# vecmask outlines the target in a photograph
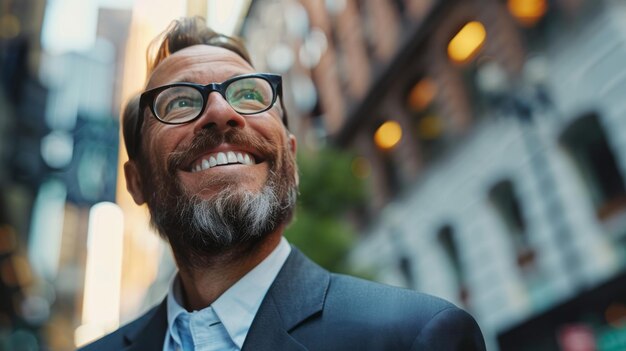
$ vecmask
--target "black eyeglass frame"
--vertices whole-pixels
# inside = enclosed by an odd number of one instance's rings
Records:
[[[154,88],[144,92],[140,95],[139,110],[137,118],[135,138],[136,142],[136,148],[140,146],[141,129],[143,124],[145,107],[149,107],[153,117],[157,119],[161,123],[173,125],[180,125],[190,123],[199,118],[204,112],[208,103],[209,94],[213,92],[217,92],[228,102],[225,93],[229,85],[242,79],[251,78],[259,78],[269,82],[272,89],[273,94],[271,103],[264,109],[251,113],[246,113],[238,112],[235,108],[231,106],[236,112],[242,115],[252,115],[262,113],[272,108],[279,97],[283,113],[282,119],[285,127],[288,127],[285,110],[283,105],[282,90],[282,78],[280,75],[268,73],[253,73],[251,74],[245,74],[232,77],[221,83],[212,83],[205,85],[186,82],[175,83]],[[192,87],[201,93],[203,100],[203,104],[197,116],[189,120],[182,122],[176,122],[166,121],[158,117],[155,111],[155,99],[158,94],[169,88],[180,86]]]

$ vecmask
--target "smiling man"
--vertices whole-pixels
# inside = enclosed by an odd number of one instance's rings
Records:
[[[282,234],[292,217],[296,201],[298,177],[295,161],[296,141],[288,129],[280,76],[256,72],[244,46],[238,40],[212,32],[200,18],[185,18],[175,22],[155,43],[157,49],[149,66],[149,78],[144,92],[128,104],[123,116],[124,138],[129,155],[125,170],[128,189],[137,204],[148,204],[152,224],[171,246],[179,270],[164,301],[136,320],[88,346],[83,350],[249,350],[260,351],[303,350],[484,350],[485,346],[479,327],[470,315],[448,302],[431,296],[330,273],[313,263],[283,238]]]

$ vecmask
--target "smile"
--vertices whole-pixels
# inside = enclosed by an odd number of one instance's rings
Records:
[[[200,158],[192,164],[191,169],[191,173],[202,171],[211,168],[219,166],[233,164],[252,165],[256,164],[254,156],[245,152],[239,152],[230,151],[226,152],[218,152],[206,155]]]

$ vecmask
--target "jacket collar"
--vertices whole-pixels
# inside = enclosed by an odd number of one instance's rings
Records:
[[[242,350],[267,351],[279,350],[290,351],[303,351],[308,350],[288,334],[308,318],[322,312],[330,280],[329,272],[320,267],[308,259],[293,246],[291,252],[265,297],[253,321],[243,346]],[[142,327],[134,328],[125,335],[125,341],[130,345],[126,351],[161,350],[163,346],[167,324],[167,317],[166,298],[162,303],[153,310],[152,314],[145,317],[147,321]]]
[[[166,299],[164,299],[159,306],[153,309],[152,313],[146,316],[147,322],[141,327],[132,329],[127,332],[124,337],[128,347],[125,351],[137,351],[162,350],[165,338],[165,333],[167,326],[167,316]]]
[[[307,350],[290,336],[289,333],[310,317],[322,312],[330,279],[329,273],[308,259],[293,246],[292,252],[279,273],[263,301],[249,331],[242,349],[243,351],[252,350]]]

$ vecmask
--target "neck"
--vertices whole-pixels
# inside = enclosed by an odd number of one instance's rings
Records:
[[[184,299],[183,304],[188,311],[200,310],[210,305],[233,285],[268,256],[279,244],[282,234],[282,229],[268,235],[262,240],[258,242],[251,248],[242,248],[238,247],[227,250],[204,260],[202,267],[181,265],[185,260],[179,259],[179,255],[174,251],[174,255],[178,264],[180,280],[182,285]]]

